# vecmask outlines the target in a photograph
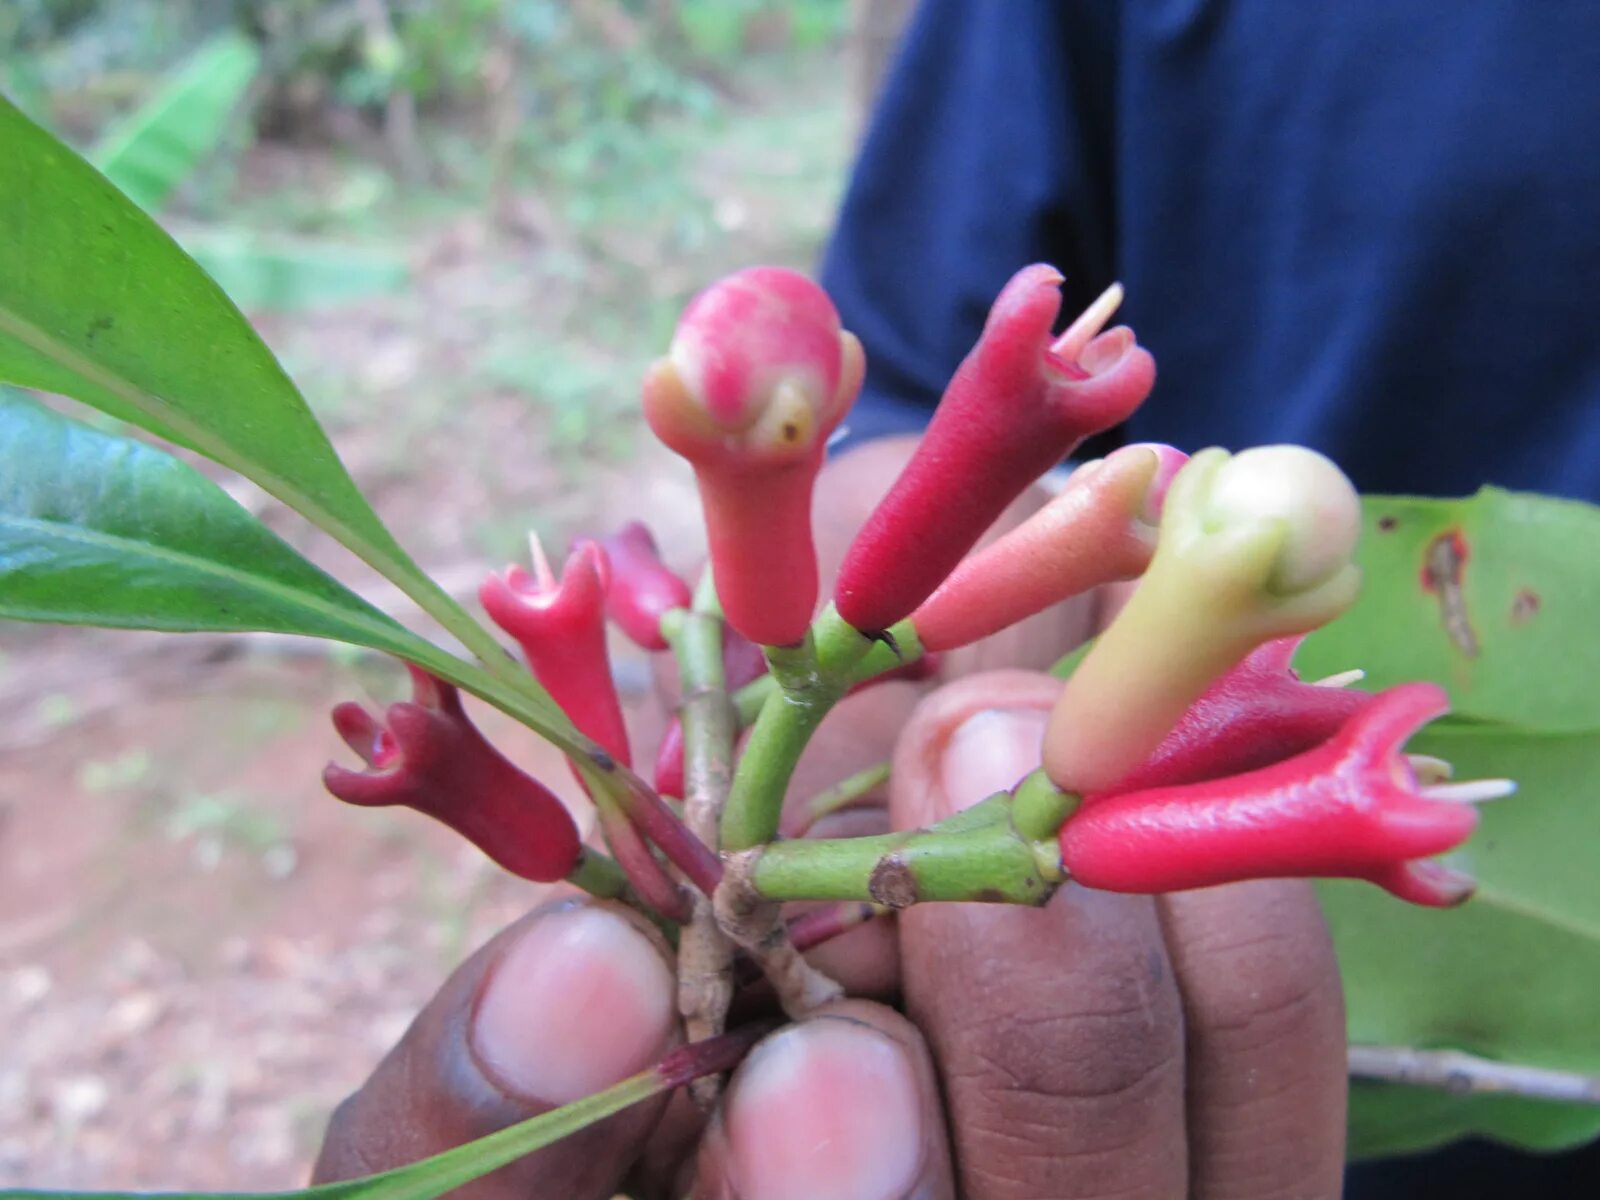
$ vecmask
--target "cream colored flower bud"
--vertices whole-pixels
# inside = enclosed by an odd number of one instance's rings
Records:
[[[1350,481],[1332,461],[1313,450],[1293,445],[1272,445],[1245,450],[1225,462],[1214,475],[1205,502],[1205,521],[1213,527],[1262,520],[1282,520],[1287,528],[1266,586],[1279,595],[1303,592],[1348,567],[1361,527],[1360,499]]]
[[[1230,456],[1219,448],[1200,452],[1176,475],[1164,504],[1155,556],[1130,600],[1075,672],[1054,709],[1044,745],[1044,765],[1056,786],[1081,794],[1104,790],[1141,763],[1211,682],[1268,639],[1310,632],[1342,613],[1356,597],[1360,573],[1351,561],[1360,525],[1359,499],[1340,470],[1315,451],[1275,445]]]

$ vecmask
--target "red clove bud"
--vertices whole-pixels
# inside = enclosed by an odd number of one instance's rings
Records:
[[[1311,749],[1336,734],[1355,713],[1375,699],[1370,693],[1348,689],[1335,680],[1326,684],[1302,682],[1289,665],[1303,635],[1267,641],[1214,682],[1189,709],[1146,761],[1098,796],[1217,779],[1266,766]]]
[[[1061,864],[1071,876],[1087,886],[1118,892],[1163,893],[1255,878],[1336,877],[1366,879],[1415,904],[1446,907],[1466,900],[1475,886],[1470,876],[1426,859],[1461,845],[1477,825],[1478,815],[1470,802],[1508,794],[1514,787],[1503,779],[1421,787],[1412,762],[1401,752],[1406,738],[1449,707],[1444,691],[1431,683],[1409,683],[1390,688],[1362,706],[1333,738],[1296,756],[1245,774],[1205,782],[1120,793],[1081,806],[1060,829]]]
[[[581,851],[578,829],[568,811],[550,790],[517,768],[495,749],[467,717],[456,688],[410,666],[414,699],[389,706],[381,720],[353,701],[336,706],[331,716],[338,733],[369,767],[362,772],[331,763],[323,771],[324,786],[336,797],[351,804],[376,807],[402,805],[415,809],[456,830],[504,868],[537,883],[558,881],[577,865]]]
[[[810,622],[820,586],[811,526],[811,496],[828,438],[858,393],[865,363],[858,341],[840,328],[838,315],[823,291],[799,273],[776,267],[755,267],[731,275],[695,297],[682,316],[668,356],[651,366],[643,386],[644,413],[656,436],[693,465],[703,505],[716,590],[729,624],[747,637],[766,646],[799,643]]]
[[[685,753],[684,734],[681,717],[674,716],[664,734],[658,749],[654,769],[654,787],[661,796],[683,799],[685,786]]]
[[[1134,578],[1144,571],[1155,549],[1157,525],[1166,490],[1187,456],[1170,446],[1130,446],[1075,470],[1063,491],[1021,526],[964,560],[910,618],[925,649],[956,649],[1009,627],[1056,604],[1110,582]]]
[[[642,522],[632,521],[599,542],[610,565],[611,575],[606,596],[606,614],[636,644],[645,650],[664,651],[669,645],[659,629],[662,616],[673,609],[688,609],[692,599],[690,588],[684,580],[664,565],[651,532]]]
[[[1110,290],[1054,341],[1050,331],[1059,311],[1061,275],[1052,267],[1036,263],[1015,274],[995,301],[979,340],[955,373],[914,455],[852,543],[838,577],[834,601],[843,620],[863,632],[883,631],[913,612],[931,594],[1010,503],[1085,438],[1125,420],[1147,396],[1155,380],[1155,362],[1126,326],[1099,333],[1121,299],[1120,286]]]
[[[513,565],[498,575],[491,575],[480,588],[480,600],[490,617],[521,644],[536,677],[578,728],[621,764],[630,764],[629,743],[605,642],[605,605],[610,570],[603,550],[593,541],[575,547],[558,581],[551,573],[536,540],[533,544],[536,577]]]

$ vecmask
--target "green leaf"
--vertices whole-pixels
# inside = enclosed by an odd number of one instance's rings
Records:
[[[89,156],[99,169],[137,204],[148,210],[157,210],[220,142],[232,113],[257,73],[261,57],[253,42],[238,33],[217,36],[201,48],[155,95],[107,132]]]
[[[1600,1045],[1593,1036],[1595,997],[1600,994],[1600,806],[1589,793],[1600,774],[1600,731],[1551,734],[1451,720],[1414,738],[1411,748],[1452,761],[1460,779],[1509,776],[1520,784],[1517,795],[1485,806],[1481,827],[1463,849],[1446,859],[1479,879],[1479,893],[1462,907],[1444,912],[1406,906],[1367,884],[1336,882],[1319,885],[1345,980],[1351,1041],[1430,1048],[1452,1047],[1508,1063],[1600,1074]],[[1423,1089],[1369,1085],[1352,1097],[1352,1147],[1366,1154],[1420,1149],[1472,1131],[1544,1148],[1575,1144],[1600,1134],[1600,1109],[1493,1097],[1435,1096]]]
[[[0,140],[8,149],[0,165],[0,264],[0,373],[12,383],[65,394],[207,454],[259,483],[312,520],[384,558],[403,556],[355,487],[311,411],[264,344],[213,281],[160,228],[74,154],[6,103],[0,101]]]
[[[581,741],[545,692],[508,658],[497,642],[415,565],[363,499],[309,408],[273,356],[224,293],[155,223],[78,156],[0,98],[0,278],[0,380],[69,396],[191,448],[240,473],[320,526],[394,582],[474,652],[501,686],[494,701],[553,740]]]
[[[1444,500],[1375,496],[1364,499],[1365,527],[1357,559],[1365,572],[1361,597],[1347,614],[1307,640],[1295,663],[1310,679],[1358,666],[1367,670],[1369,685],[1377,689],[1408,679],[1431,679],[1448,689],[1458,714],[1548,730],[1600,728],[1600,638],[1595,635],[1600,586],[1600,509],[1582,503],[1486,488],[1467,500]]]
[[[240,307],[252,310],[305,311],[399,291],[409,282],[409,266],[404,258],[396,254],[310,240],[277,238],[267,239],[249,233],[227,230],[197,230],[183,234],[184,247]]]
[[[598,1121],[668,1090],[668,1085],[654,1068],[631,1077],[608,1089],[422,1161],[370,1177],[290,1191],[262,1193],[179,1193],[0,1190],[0,1200],[151,1200],[158,1196],[176,1200],[423,1200],[431,1200],[581,1130]]]
[[[1413,1153],[1476,1133],[1490,1134],[1500,1140],[1542,1152],[1560,1150],[1587,1143],[1595,1135],[1595,1109],[1509,1095],[1458,1095],[1442,1090],[1354,1081],[1351,1091],[1348,1150],[1351,1158],[1363,1159]]]
[[[312,565],[198,471],[151,446],[86,427],[24,398],[0,398],[0,616],[23,620],[174,631],[271,631],[351,642],[436,667],[450,656],[414,635]]]

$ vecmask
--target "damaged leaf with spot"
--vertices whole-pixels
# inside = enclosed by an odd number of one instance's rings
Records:
[[[1364,497],[1364,530],[1357,557],[1365,580],[1360,598],[1347,614],[1307,639],[1295,663],[1308,679],[1362,667],[1373,690],[1414,679],[1433,680],[1448,689],[1456,716],[1547,730],[1581,730],[1600,726],[1600,637],[1595,636],[1600,607],[1600,509],[1588,504],[1486,487],[1471,498],[1454,500],[1383,496]]]

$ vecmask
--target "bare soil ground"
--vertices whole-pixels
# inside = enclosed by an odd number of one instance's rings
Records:
[[[320,791],[319,769],[338,749],[324,714],[340,698],[393,699],[402,683],[391,665],[295,643],[0,628],[0,1186],[263,1189],[301,1185],[331,1106],[356,1086],[450,969],[471,947],[538,899],[538,889],[504,876],[463,843],[407,813],[346,809]],[[526,342],[571,347],[596,378],[626,380],[659,350],[660,327],[606,340],[589,335],[642,289],[663,303],[736,263],[770,259],[807,266],[823,233],[849,146],[840,65],[828,62],[742,112],[689,156],[690,180],[714,215],[710,239],[669,259],[661,239],[627,226],[599,231],[577,252],[556,237],[511,236],[471,210],[430,221],[410,236],[416,275],[408,294],[325,313],[262,321],[264,331],[334,427],[338,444],[380,511],[447,585],[470,595],[481,572],[514,551],[530,524],[554,538],[643,513],[680,559],[695,554],[695,517],[686,473],[641,441],[626,398],[545,403],[538,364],[507,383],[484,363]],[[405,617],[392,592],[244,487],[238,493],[298,546]],[[566,778],[547,750],[491,714],[484,721],[509,752],[550,781]],[[642,743],[649,744],[648,664],[623,652],[617,666]]]

